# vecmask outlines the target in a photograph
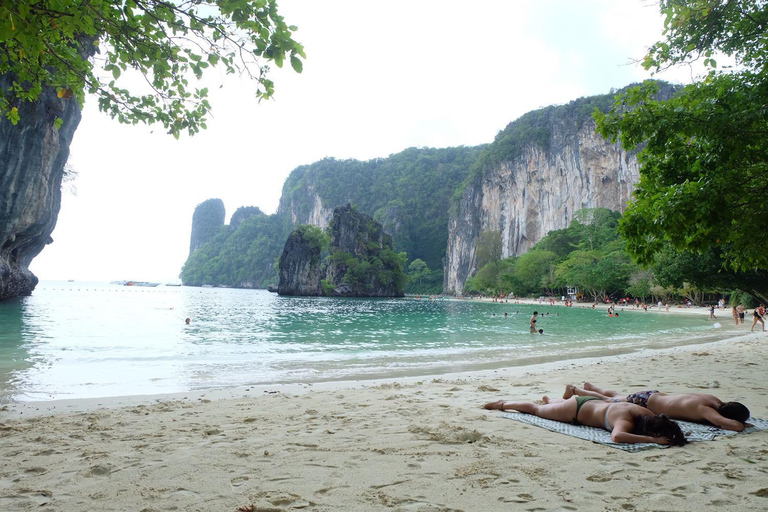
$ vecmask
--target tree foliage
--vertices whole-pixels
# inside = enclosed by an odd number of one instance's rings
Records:
[[[298,73],[302,70],[303,47],[293,39],[294,26],[288,26],[278,12],[275,0],[123,0],[13,0],[0,3],[0,74],[13,74],[14,80],[11,90],[0,91],[0,112],[14,123],[18,122],[18,102],[35,100],[46,86],[55,87],[60,97],[73,98],[82,105],[86,93],[96,95],[100,109],[123,123],[159,123],[177,138],[182,131],[193,134],[204,128],[209,108],[207,88],[190,85],[190,79],[201,79],[207,71],[218,67],[228,74],[244,74],[255,81],[257,98],[270,98],[275,86],[267,76],[269,61],[280,67],[288,60]],[[144,80],[137,85],[125,76],[128,70],[138,71],[133,75]]]
[[[764,233],[768,233],[768,188],[764,185],[768,168],[768,71],[765,66],[768,55],[768,39],[764,36],[768,25],[768,4],[763,0],[663,0],[659,3],[665,16],[665,39],[652,47],[644,62],[646,68],[658,71],[666,67],[701,60],[708,70],[707,75],[665,102],[652,99],[658,85],[650,82],[620,95],[609,115],[596,114],[600,133],[613,140],[619,139],[626,148],[640,148],[641,178],[634,197],[621,222],[620,231],[627,239],[629,252],[642,264],[649,265],[670,244],[677,250],[700,255],[714,249],[721,259],[718,269],[727,268],[739,271],[749,271],[768,267]],[[738,65],[733,68],[719,69],[716,59],[719,53],[734,58]]]
[[[489,264],[494,264],[502,259],[502,246],[501,233],[498,231],[484,231],[479,234],[475,252],[476,266],[479,268]]]
[[[549,233],[530,251],[518,257],[512,257],[501,261],[490,259],[467,283],[464,290],[470,293],[484,293],[526,295],[552,294],[559,290],[574,286],[589,294],[596,300],[600,300],[606,295],[626,290],[630,275],[639,269],[630,259],[616,230],[620,214],[604,209],[587,209],[577,212],[568,228]],[[486,245],[493,246],[493,232],[488,232]]]
[[[442,269],[431,270],[423,260],[417,258],[411,262],[408,268],[408,282],[406,285],[405,292],[411,294],[438,294],[442,292],[444,273]]]

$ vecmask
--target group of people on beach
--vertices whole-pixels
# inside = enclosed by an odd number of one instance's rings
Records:
[[[619,443],[652,443],[684,446],[687,441],[676,420],[707,423],[723,429],[742,432],[750,415],[749,408],[738,402],[723,402],[713,395],[693,393],[675,394],[651,390],[640,391],[625,395],[584,382],[583,388],[567,384],[563,397],[554,399],[544,396],[542,405],[531,402],[508,402],[501,400],[485,404],[483,408],[491,410],[513,410],[556,421],[605,429],[610,432],[612,441]]]

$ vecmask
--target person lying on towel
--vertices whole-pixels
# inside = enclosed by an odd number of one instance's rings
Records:
[[[572,396],[594,397],[614,402],[626,402],[635,404],[646,408],[655,414],[665,414],[673,419],[696,422],[707,422],[719,428],[741,432],[748,424],[746,423],[750,415],[749,408],[738,402],[723,402],[713,395],[693,393],[675,394],[668,394],[653,390],[641,391],[625,395],[612,390],[604,389],[585,381],[583,389],[568,384],[562,398],[566,399]]]
[[[505,410],[512,410],[556,421],[605,429],[610,432],[612,441],[619,443],[647,443],[668,444],[674,446],[684,446],[687,442],[678,424],[665,415],[656,415],[647,409],[637,405],[625,402],[609,402],[596,397],[584,396],[575,396],[565,399],[552,399],[543,396],[544,405],[527,402],[506,402],[502,400],[485,404],[484,409]]]

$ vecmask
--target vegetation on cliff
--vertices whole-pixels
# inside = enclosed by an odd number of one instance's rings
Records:
[[[190,78],[198,79],[215,68],[227,73],[244,74],[255,81],[257,98],[269,98],[275,86],[267,77],[266,62],[273,62],[280,68],[287,59],[298,73],[302,70],[303,47],[292,38],[296,27],[288,26],[278,12],[275,0],[186,0],[175,2],[127,0],[123,2],[104,0],[15,0],[0,3],[0,74],[15,76],[14,87],[0,91],[0,112],[15,124],[19,119],[18,102],[35,102],[45,87],[56,87],[60,98],[73,98],[82,106],[86,92],[97,96],[100,109],[123,123],[159,123],[177,138],[183,130],[193,134],[204,128],[210,106],[207,100],[207,89],[190,86]],[[135,71],[147,81],[125,80],[125,71]],[[98,47],[97,58],[87,57]]]
[[[259,211],[235,223],[235,215],[229,225],[221,226],[216,234],[208,241],[191,253],[181,272],[181,279],[184,284],[193,286],[210,285],[221,285],[234,287],[265,288],[269,285],[277,283],[276,260],[292,227],[287,218],[274,215],[266,215]]]
[[[448,235],[448,204],[457,187],[465,178],[484,146],[436,149],[430,148],[410,148],[386,158],[378,158],[367,161],[326,159],[295,169],[284,184],[281,204],[292,204],[297,218],[306,218],[315,204],[303,195],[310,187],[321,200],[324,207],[331,208],[348,203],[355,205],[360,211],[368,214],[383,225],[385,230],[392,235],[395,250],[408,253],[410,259],[421,259],[434,269],[442,269]]]
[[[221,199],[213,198],[198,204],[194,211],[192,223],[192,230],[190,240],[190,254],[198,248],[212,239],[220,230],[224,225],[226,212],[224,204]]]

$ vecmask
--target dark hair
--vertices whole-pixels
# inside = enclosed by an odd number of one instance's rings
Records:
[[[688,442],[678,424],[664,414],[651,416],[637,416],[634,421],[634,426],[633,433],[640,435],[645,435],[653,437],[663,437],[668,439],[670,445],[675,446],[683,446]]]
[[[539,334],[543,334],[544,330],[543,332],[543,329],[539,329]]]
[[[727,402],[721,404],[718,409],[718,411],[723,417],[745,423],[750,416],[750,412],[748,408],[739,402]]]
[[[533,314],[533,315],[537,315],[538,313],[538,311],[534,311]]]

